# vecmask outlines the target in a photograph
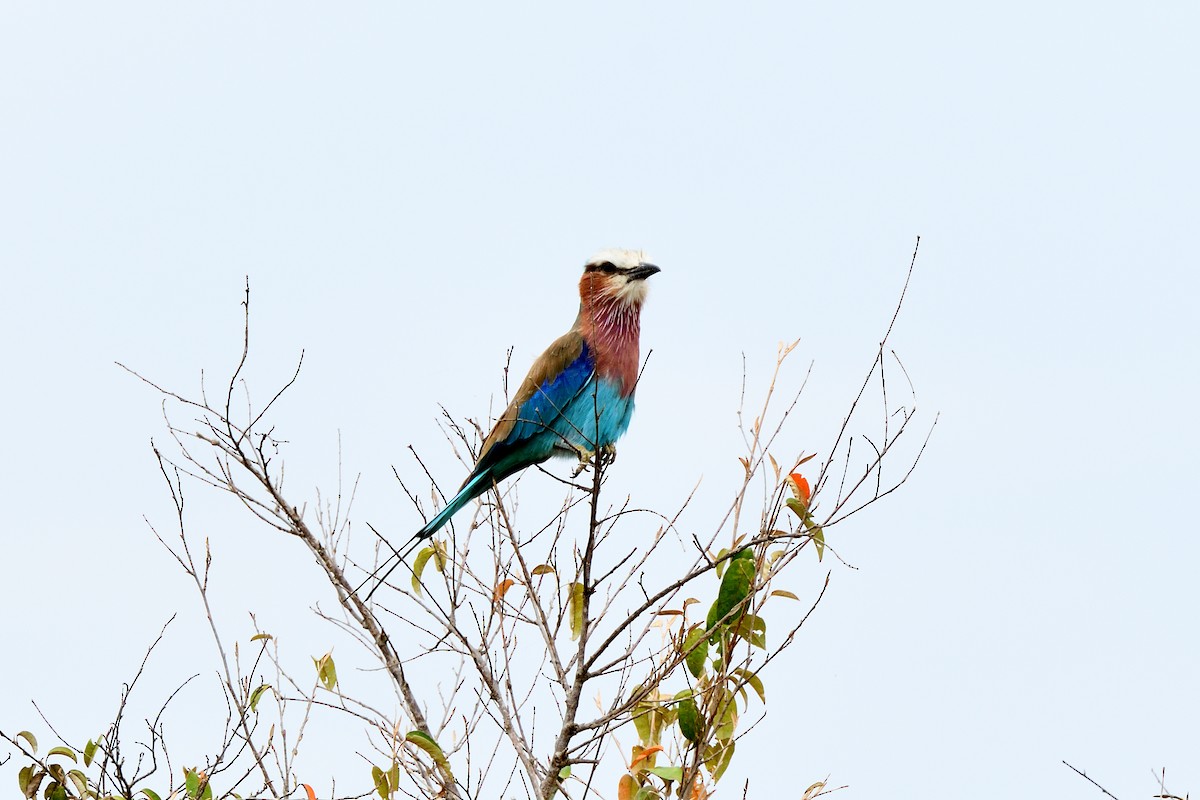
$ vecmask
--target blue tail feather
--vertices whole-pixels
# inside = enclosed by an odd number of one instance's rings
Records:
[[[393,551],[396,562],[390,565],[364,599],[369,600],[376,589],[383,585],[396,567],[403,563],[421,541],[430,537],[447,523],[453,515],[468,503],[491,487],[493,481],[493,471],[489,469],[471,478],[437,515],[436,515],[408,541],[402,551]]]
[[[490,470],[485,471],[471,478],[437,515],[432,518],[426,525],[415,534],[414,539],[424,539],[431,536],[449,522],[450,518],[465,506],[469,502],[485,492],[492,484],[492,474]]]

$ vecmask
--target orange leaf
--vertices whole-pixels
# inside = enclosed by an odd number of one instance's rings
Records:
[[[498,604],[503,598],[508,589],[514,585],[515,581],[512,579],[505,579],[495,588],[494,592],[493,601]]]
[[[314,790],[310,785],[306,784],[300,784],[305,790],[309,800],[316,800],[316,796]]]
[[[618,786],[618,800],[632,800],[638,788],[637,783],[631,775],[626,774],[621,777]]]
[[[811,498],[811,491],[809,483],[801,473],[793,473],[788,477],[788,482],[793,492],[796,496],[806,507],[809,503]]]
[[[702,781],[698,777],[692,785],[691,800],[707,800],[709,795]]]
[[[641,761],[664,749],[662,745],[656,745],[649,748],[643,749],[632,761],[630,765],[631,770]]]

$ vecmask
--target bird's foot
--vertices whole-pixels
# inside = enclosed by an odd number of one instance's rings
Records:
[[[589,450],[581,446],[573,447],[579,458],[579,462],[571,474],[573,480],[595,462],[605,466],[614,462],[616,458],[616,449],[614,445],[609,444],[601,447],[598,452]]]
[[[589,466],[596,453],[581,446],[575,446],[573,448],[579,457],[579,461],[571,475],[572,480],[577,477]]]

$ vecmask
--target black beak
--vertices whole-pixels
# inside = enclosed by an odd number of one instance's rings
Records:
[[[642,263],[627,272],[626,275],[629,281],[643,280],[661,271],[659,267],[655,265],[646,263]]]

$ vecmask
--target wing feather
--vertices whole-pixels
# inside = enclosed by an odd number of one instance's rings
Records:
[[[473,475],[495,458],[494,449],[500,444],[504,449],[540,433],[544,433],[570,401],[575,398],[594,374],[594,362],[579,331],[572,330],[555,341],[534,363],[510,404],[484,442]]]

